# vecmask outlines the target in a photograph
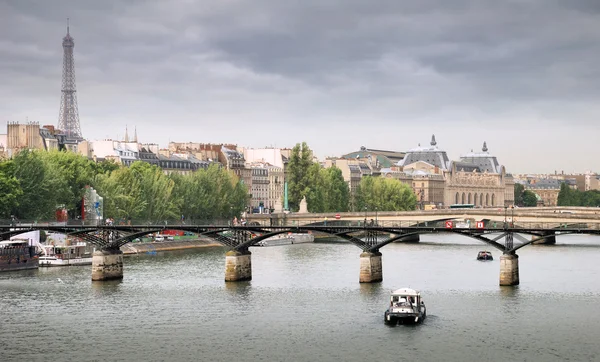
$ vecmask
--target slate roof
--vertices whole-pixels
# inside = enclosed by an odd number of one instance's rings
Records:
[[[470,152],[460,158],[462,163],[470,163],[477,166],[480,172],[497,173],[501,173],[501,168],[498,162],[496,157],[489,154],[486,142],[484,142],[482,152]]]
[[[450,165],[449,159],[445,151],[438,149],[436,140],[433,134],[430,146],[432,147],[421,147],[420,145],[417,147],[409,150],[402,161],[398,162],[398,166],[403,166],[415,163],[415,162],[422,161],[438,167],[443,170],[448,170]]]

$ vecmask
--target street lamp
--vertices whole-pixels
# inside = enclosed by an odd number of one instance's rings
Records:
[[[514,206],[515,205],[511,206],[511,227],[514,227]]]
[[[505,204],[504,210],[505,208],[504,219],[504,228],[506,228],[507,224],[507,207]]]
[[[377,213],[378,209],[379,208],[375,207],[375,217],[376,215],[375,221],[375,225],[378,225],[378,218]]]
[[[364,207],[365,214],[364,223],[366,227],[367,224],[367,206]]]

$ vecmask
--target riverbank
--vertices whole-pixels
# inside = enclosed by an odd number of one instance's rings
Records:
[[[180,240],[160,242],[147,242],[129,243],[120,248],[122,249],[124,256],[149,253],[167,251],[183,250],[188,249],[212,247],[218,247],[222,245],[210,239],[190,239],[188,240]]]

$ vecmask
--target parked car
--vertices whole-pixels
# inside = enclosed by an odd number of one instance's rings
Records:
[[[163,235],[157,235],[156,237],[155,235],[154,241],[157,242],[163,242],[165,239]]]
[[[170,235],[168,235],[167,237],[166,235],[166,240],[169,241],[174,241],[174,236]]]

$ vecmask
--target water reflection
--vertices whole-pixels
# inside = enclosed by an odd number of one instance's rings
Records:
[[[120,293],[123,283],[123,279],[118,280],[102,281],[91,281],[91,287],[92,293],[94,297],[103,297]]]
[[[235,303],[244,302],[248,302],[250,299],[252,288],[252,281],[244,281],[242,282],[224,282],[224,287],[231,302]]]
[[[381,283],[360,283],[360,295],[366,299],[371,300],[375,298],[379,298],[382,294],[385,294],[385,291]]]

